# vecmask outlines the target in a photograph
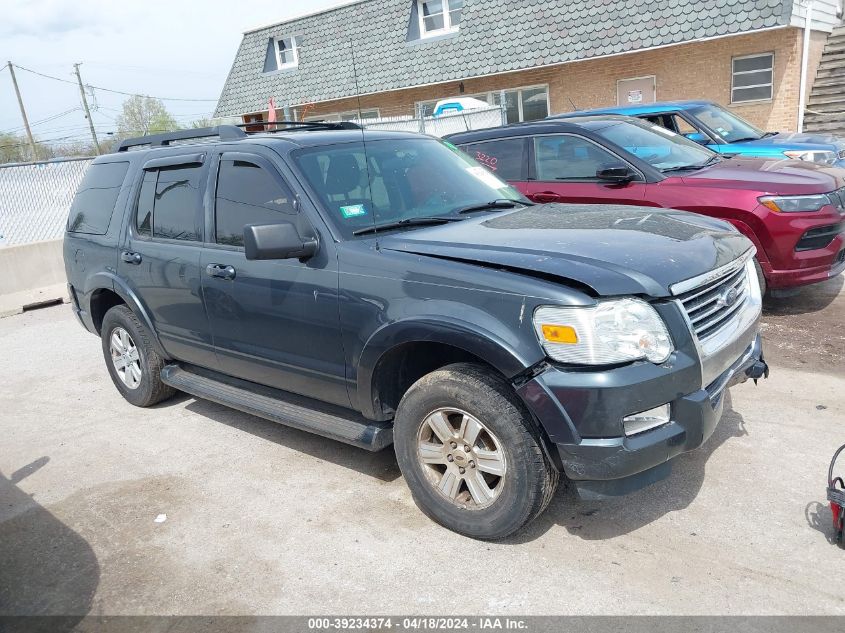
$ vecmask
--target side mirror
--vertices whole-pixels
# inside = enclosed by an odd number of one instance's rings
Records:
[[[244,243],[246,259],[255,260],[292,259],[290,258],[306,259],[311,257],[317,252],[318,242],[314,239],[303,239],[293,224],[289,222],[282,222],[275,224],[245,225],[244,230]]]
[[[711,141],[705,135],[699,132],[692,132],[684,135],[686,138],[702,145],[706,145]]]
[[[627,183],[634,179],[635,175],[627,166],[619,164],[614,165],[610,165],[599,168],[596,172],[596,177],[601,180],[619,183]]]

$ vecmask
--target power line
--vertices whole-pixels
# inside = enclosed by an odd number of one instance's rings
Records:
[[[55,120],[73,112],[80,109],[77,106],[68,110],[58,114],[52,115],[43,119],[33,122],[29,125],[32,127]],[[17,127],[4,130],[0,130],[0,133],[15,133],[20,131],[25,128],[22,126],[17,126]]]
[[[159,97],[151,95],[141,95],[141,93],[134,93],[126,92],[95,86],[88,84],[89,87],[96,90],[127,96],[145,96],[165,101],[200,102],[217,102],[217,99],[195,99],[181,98]],[[77,82],[49,75],[14,64],[15,67],[26,72],[46,78],[76,86]]]

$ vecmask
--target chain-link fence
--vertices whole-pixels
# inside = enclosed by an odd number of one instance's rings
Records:
[[[74,195],[92,158],[77,158],[22,164],[0,165],[0,247],[10,245],[61,238]],[[499,107],[490,107],[434,117],[387,117],[359,121],[368,129],[416,132],[441,137],[451,133],[499,126],[503,124],[503,109]]]
[[[373,130],[387,130],[415,132],[441,137],[453,133],[495,127],[506,124],[505,110],[497,105],[490,107],[445,114],[435,117],[426,117],[416,118],[408,116],[384,117],[373,119],[354,120],[366,128]]]
[[[62,159],[24,164],[0,165],[0,247],[61,238],[74,195],[92,158]]]

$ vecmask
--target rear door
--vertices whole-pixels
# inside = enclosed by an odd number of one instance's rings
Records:
[[[613,203],[639,205],[644,203],[646,185],[643,175],[627,161],[591,140],[574,134],[537,135],[531,139],[532,167],[531,179],[525,192],[531,200],[541,203],[556,202],[581,203]],[[620,164],[628,166],[637,175],[635,180],[627,183],[613,183],[597,178],[596,173],[600,168]]]
[[[294,223],[301,235],[319,235],[312,221],[316,212],[296,187],[295,181],[269,150],[255,146],[248,151],[224,151],[215,158],[213,204],[206,225],[209,237],[201,255],[202,284],[216,351],[223,371],[232,376],[341,405],[350,406],[345,381],[345,361],[339,327],[337,258],[332,239],[320,239],[319,253],[306,261],[295,259],[256,261],[246,259],[243,244],[243,228],[248,224]]]
[[[528,154],[529,139],[525,137],[512,137],[484,141],[460,146],[464,151],[495,174],[520,190],[523,194],[527,194],[528,184],[529,159]]]
[[[133,190],[133,205],[126,228],[118,260],[118,272],[148,311],[165,351],[176,360],[213,368],[216,364],[209,324],[202,301],[199,263],[203,233],[203,193],[207,178],[206,155],[193,152],[156,158],[145,163]]]

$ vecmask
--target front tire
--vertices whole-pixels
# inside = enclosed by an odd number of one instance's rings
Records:
[[[508,383],[484,366],[459,362],[424,376],[409,389],[400,402],[394,424],[394,441],[398,463],[418,507],[433,520],[454,531],[474,538],[495,540],[509,536],[540,514],[550,502],[558,483],[559,475],[543,452],[539,431]]]
[[[119,305],[110,309],[104,316],[101,330],[102,348],[108,370],[114,384],[123,397],[134,406],[147,407],[172,397],[176,390],[160,381],[160,373],[166,362],[156,352],[152,343],[152,335],[146,327],[126,305]]]

